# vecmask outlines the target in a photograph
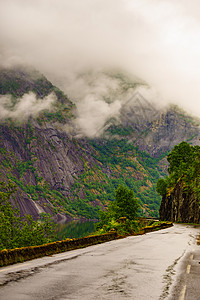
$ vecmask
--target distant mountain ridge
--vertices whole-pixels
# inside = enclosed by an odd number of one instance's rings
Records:
[[[140,93],[135,93],[131,99],[125,103],[121,110],[122,111],[119,125],[114,125],[123,128],[129,128],[129,134],[127,133],[126,137],[130,142],[139,147],[140,150],[148,152],[152,156],[159,157],[162,153],[170,150],[177,144],[184,140],[195,144],[199,144],[199,140],[200,120],[192,117],[175,105],[171,105],[163,109],[157,109],[156,106],[147,101]],[[113,128],[111,124],[111,133]],[[107,129],[108,133],[109,129]]]
[[[77,137],[78,133],[72,122],[76,117],[76,107],[68,97],[38,72],[25,68],[17,68],[0,70],[0,95],[12,95],[14,103],[26,93],[33,92],[37,97],[42,99],[51,93],[56,94],[57,100],[53,105],[52,110],[41,111],[36,118],[31,117],[25,122],[21,123],[10,119],[2,120],[0,126],[0,180],[5,181],[9,179],[16,183],[18,191],[12,203],[18,202],[22,215],[29,213],[37,219],[41,213],[47,212],[53,215],[58,222],[73,218],[98,218],[98,207],[106,207],[108,203],[114,199],[114,191],[120,183],[126,185],[133,189],[141,204],[140,214],[157,216],[161,200],[155,190],[155,185],[158,178],[164,175],[163,160],[167,153],[176,144],[183,140],[196,144],[200,136],[199,125],[189,116],[173,105],[166,111],[158,110],[141,95],[136,93],[133,99],[122,106],[119,118],[108,120],[103,134],[95,138]],[[132,88],[136,85],[128,83]],[[124,80],[122,86],[126,86]]]

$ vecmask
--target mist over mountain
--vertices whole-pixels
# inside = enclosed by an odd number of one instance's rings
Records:
[[[87,0],[83,1],[23,0],[0,0],[0,93],[0,152],[1,180],[15,182],[18,188],[16,199],[23,215],[30,212],[36,220],[42,212],[50,212],[57,221],[76,217],[97,218],[99,207],[105,208],[114,198],[114,192],[120,183],[132,189],[140,201],[140,214],[157,216],[161,198],[156,194],[155,187],[157,179],[166,174],[166,155],[176,144],[184,140],[192,144],[199,144],[200,85],[198,81],[200,76],[200,23],[198,2],[157,0]]]
[[[106,76],[109,80],[101,81],[102,89],[102,99],[95,100],[94,110],[99,111],[99,104],[106,104],[105,112],[98,115],[90,121],[91,116],[87,112],[88,106],[86,106],[85,124],[79,121],[84,117],[84,109],[80,114],[79,101],[77,107],[61,90],[56,87],[41,74],[29,68],[0,69],[0,98],[5,100],[2,104],[7,114],[0,117],[0,180],[6,181],[10,180],[16,184],[18,191],[12,201],[15,206],[17,201],[22,215],[31,214],[36,220],[41,213],[50,213],[57,222],[79,217],[91,219],[98,218],[99,208],[106,208],[109,202],[114,200],[114,191],[120,184],[125,185],[132,189],[140,202],[140,215],[158,216],[161,197],[156,193],[155,185],[159,177],[165,175],[166,169],[165,156],[173,146],[183,140],[196,144],[199,140],[199,120],[190,116],[176,106],[160,107],[146,98],[149,93],[148,87],[144,82],[133,79],[122,73],[102,74],[99,78]],[[28,105],[27,111],[21,111],[17,109],[26,97],[33,97],[32,106]],[[54,101],[49,103],[52,94]],[[112,107],[119,103],[117,109]],[[106,87],[102,88],[105,81]],[[98,82],[95,76],[93,80]],[[105,113],[109,110],[110,114]],[[90,74],[90,83],[92,78]]]
[[[116,1],[94,0],[76,1],[62,0],[58,1],[40,0],[32,1],[28,0],[2,1],[0,3],[0,24],[2,29],[0,35],[1,46],[0,51],[0,60],[2,66],[11,66],[20,63],[33,66],[44,74],[57,86],[74,99],[79,95],[78,100],[87,103],[85,96],[88,86],[80,77],[80,73],[86,73],[88,69],[97,72],[101,70],[118,68],[137,76],[149,84],[159,96],[157,101],[164,103],[174,103],[179,105],[184,109],[196,115],[200,113],[199,99],[200,91],[198,80],[200,67],[199,18],[199,1],[188,2],[187,0],[181,1],[125,0]]]

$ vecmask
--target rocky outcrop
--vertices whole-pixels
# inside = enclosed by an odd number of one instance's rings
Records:
[[[188,141],[195,145],[199,144],[200,131],[199,120],[195,121],[195,119],[188,115],[183,111],[176,106],[171,106],[166,109],[162,110],[157,110],[145,101],[144,104],[140,99],[140,114],[132,113],[134,114],[124,112],[122,122],[123,126],[130,126],[133,130],[129,137],[130,142],[131,142],[138,146],[140,150],[148,152],[152,157],[158,157],[164,153],[168,152],[176,145],[183,141]]]
[[[12,200],[13,204],[19,207],[21,215],[31,214],[35,220],[43,213],[49,213],[55,217],[56,221],[63,221],[72,218],[76,215],[76,205],[70,205],[73,201],[74,197],[71,188],[74,183],[85,170],[85,164],[89,169],[93,164],[98,165],[98,163],[93,156],[94,151],[88,142],[83,139],[75,139],[68,132],[71,123],[70,119],[73,115],[73,104],[62,92],[54,86],[43,76],[38,72],[31,69],[18,68],[14,69],[0,70],[0,95],[10,94],[15,102],[26,93],[33,92],[41,99],[53,92],[57,98],[56,106],[52,112],[41,112],[39,116],[35,119],[31,117],[23,123],[18,120],[1,120],[0,127],[0,180],[7,182],[9,178],[16,183],[18,191]]]
[[[192,191],[189,192],[184,190],[183,182],[179,181],[172,191],[168,192],[168,194],[167,195],[163,197],[160,208],[159,212],[160,214],[160,219],[174,222],[193,223],[200,223],[200,202]]]
[[[55,208],[59,203],[53,205],[51,200],[54,200],[54,196],[50,195],[50,191],[58,191],[65,201],[72,201],[71,187],[77,179],[85,170],[85,162],[89,168],[94,164],[99,164],[92,155],[94,150],[90,147],[86,141],[73,139],[69,134],[58,129],[53,125],[46,123],[41,126],[33,119],[27,126],[27,124],[13,130],[12,126],[0,125],[0,148],[2,153],[0,153],[0,163],[1,165],[0,180],[5,181],[9,178],[18,184],[18,191],[14,198],[18,203],[22,215],[29,214],[33,215],[34,219],[38,218],[39,214],[43,212],[54,214]],[[40,188],[43,190],[47,188],[46,196],[40,192]],[[31,196],[32,194],[39,195],[34,200]],[[56,219],[62,219],[62,215],[58,214]],[[37,187],[32,193],[29,189]],[[28,131],[31,125],[31,137]],[[63,219],[66,214],[64,212]]]
[[[139,149],[149,153],[154,157],[165,156],[167,151],[171,150],[173,146],[183,140],[189,140],[195,144],[199,137],[199,125],[194,123],[192,119],[175,107],[172,107],[165,111],[158,110],[140,95],[136,94],[122,109],[119,123],[111,125],[111,132],[108,127],[104,135],[95,140],[96,148],[90,139],[78,138],[72,123],[75,107],[65,94],[54,86],[39,72],[25,68],[17,68],[0,70],[0,95],[10,95],[14,105],[25,93],[33,92],[40,100],[52,93],[56,95],[57,101],[54,105],[54,110],[42,112],[34,118],[30,117],[24,123],[10,119],[0,121],[0,180],[5,181],[11,180],[17,184],[18,192],[12,200],[14,205],[18,204],[22,216],[29,213],[36,219],[43,213],[49,213],[55,216],[57,221],[64,221],[68,218],[88,216],[92,218],[98,216],[98,207],[106,206],[111,199],[115,189],[119,183],[118,179],[122,174],[124,180],[132,187],[135,183],[129,182],[129,177],[140,183],[150,173],[138,163],[134,146],[138,146]],[[102,149],[110,139],[115,139],[115,154],[121,158],[111,166],[109,162],[104,163],[105,160],[97,159],[102,156]],[[125,151],[119,155],[116,150],[120,139],[133,146],[129,152]],[[154,178],[151,182],[147,181],[141,189],[138,183],[139,194],[150,188],[155,182]],[[114,155],[107,147],[104,155]],[[164,170],[166,165],[164,160],[159,164]],[[158,173],[154,173],[155,178],[159,177]],[[113,179],[113,187],[109,186]],[[99,151],[98,144],[102,147]],[[103,194],[102,198],[97,196]],[[93,199],[90,194],[94,195]],[[156,211],[158,206],[157,202]]]

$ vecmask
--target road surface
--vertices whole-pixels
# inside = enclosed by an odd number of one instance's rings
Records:
[[[64,300],[68,299],[72,300],[76,299],[87,300],[111,299],[160,300],[166,299],[175,300],[196,300],[200,299],[200,288],[197,279],[200,278],[200,246],[196,246],[196,237],[200,232],[200,228],[195,228],[191,226],[179,225],[174,225],[173,227],[140,236],[130,237],[80,249],[67,252],[3,268],[0,268],[0,300]]]

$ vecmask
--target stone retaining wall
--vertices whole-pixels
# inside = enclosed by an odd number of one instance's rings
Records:
[[[12,249],[10,250],[5,249],[0,252],[0,267],[5,266],[20,262],[24,262],[25,261],[42,257],[67,251],[85,247],[117,239],[126,237],[124,236],[120,236],[115,232],[111,232],[105,234],[73,239],[68,239],[38,246],[32,246]],[[163,229],[174,225],[170,222],[164,222],[164,223],[151,226],[146,226],[140,230],[139,234],[143,234],[157,230]]]

